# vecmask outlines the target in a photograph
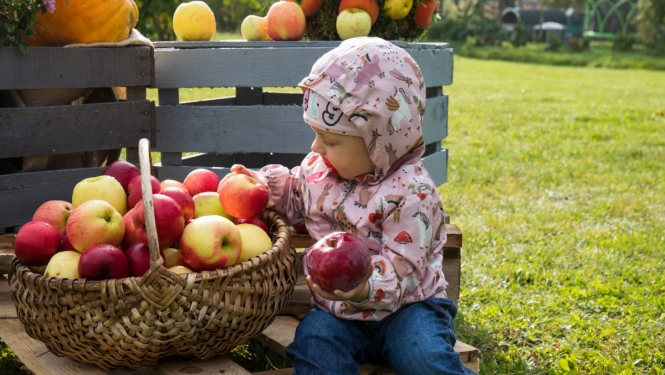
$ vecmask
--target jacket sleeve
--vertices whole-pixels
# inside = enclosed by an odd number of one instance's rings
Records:
[[[297,223],[303,219],[302,211],[303,203],[301,182],[301,167],[297,166],[289,170],[287,167],[281,165],[274,164],[265,166],[258,172],[265,177],[268,184],[269,192],[269,200],[268,207],[274,210],[278,213],[290,224]]]
[[[401,307],[407,295],[409,301],[420,300],[432,295],[433,289],[442,275],[440,268],[443,246],[446,240],[443,212],[438,194],[431,194],[421,199],[418,195],[408,195],[395,207],[384,215],[382,240],[383,244],[382,251],[372,259],[375,269],[370,281],[371,290],[368,299],[359,303],[352,303],[356,309],[368,309],[394,311]]]

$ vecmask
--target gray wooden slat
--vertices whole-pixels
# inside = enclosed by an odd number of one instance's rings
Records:
[[[310,70],[314,62],[326,52],[332,49],[333,45],[312,42],[299,46],[274,44],[269,48],[226,47],[222,44],[214,48],[194,48],[190,49],[155,48],[155,87],[160,88],[191,87],[233,87],[237,86],[258,87],[295,87]],[[420,66],[427,86],[443,86],[452,84],[453,51],[449,48],[442,45],[437,48],[424,48],[415,43],[406,48]]]
[[[448,168],[448,150],[442,147],[442,149],[430,155],[423,157],[423,163],[425,167],[429,172],[437,187],[447,182]]]
[[[154,103],[146,100],[138,101],[58,106],[9,108],[0,109],[0,135],[3,145],[0,149],[0,158],[23,156],[57,154],[129,147],[135,147],[140,139],[151,136],[154,110]]]
[[[155,150],[166,152],[222,152],[226,153],[243,152],[304,153],[309,151],[314,133],[308,133],[302,120],[302,109],[301,105],[277,106],[204,106],[182,105],[180,106],[160,106],[155,108],[157,129]],[[428,99],[423,128],[425,143],[441,140],[447,136],[447,128],[448,100],[447,96]]]
[[[264,48],[303,47],[313,46],[334,48],[339,45],[342,41],[311,41],[307,40],[295,41],[248,41],[237,39],[235,40],[212,41],[202,42],[162,41],[154,42],[155,48],[177,48],[181,49],[202,48]],[[449,47],[449,43],[431,42],[419,43],[416,46],[421,49],[440,49]],[[414,48],[414,43],[402,41],[390,40],[390,42],[403,48]]]
[[[86,178],[100,175],[104,168],[89,168],[19,173],[7,175],[0,175],[0,228],[18,226],[30,221],[35,210],[43,203],[48,200],[63,200],[71,202],[73,188],[77,183]]]
[[[11,89],[43,89],[66,88],[110,87],[119,86],[151,86],[154,82],[154,75],[152,61],[152,48],[147,46],[134,46],[119,48],[73,48],[51,47],[31,47],[28,54],[24,55],[15,47],[0,47],[0,90]]]

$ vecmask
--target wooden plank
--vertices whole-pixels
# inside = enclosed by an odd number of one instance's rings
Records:
[[[11,298],[9,286],[7,278],[4,275],[0,274],[0,319],[13,318],[17,318],[16,309],[13,301]]]
[[[176,375],[189,374],[212,375],[217,375],[221,374],[228,375],[249,375],[249,372],[226,356],[220,355],[204,360],[199,359],[192,357],[176,357],[176,356],[165,358],[160,360],[158,365],[153,367],[152,369],[156,375]]]
[[[4,175],[0,175],[0,228],[19,226],[31,220],[34,211],[45,201],[55,199],[71,201],[71,196],[74,186],[83,179],[100,175],[104,167],[69,169],[39,172],[29,172]]]
[[[24,55],[15,47],[0,47],[0,71],[11,74],[0,74],[0,90],[21,89],[87,88],[92,87],[139,86],[149,86],[153,84],[154,80],[152,47],[146,46],[133,46],[120,48],[73,48],[51,47],[31,47],[29,53]]]
[[[199,44],[200,48],[194,47],[189,49],[184,45],[173,44],[169,45],[156,44],[155,53],[155,88],[205,87],[295,87],[308,73],[316,60],[338,44],[327,43],[305,42],[301,44],[280,44],[278,48],[273,45],[268,48],[251,47],[247,44],[227,44],[214,42],[210,44]],[[427,86],[443,86],[452,84],[453,51],[445,45],[431,45],[426,47],[419,44],[409,44],[404,47],[419,65]]]
[[[448,150],[444,148],[430,155],[424,156],[422,159],[423,164],[430,174],[430,175],[436,186],[439,186],[447,182],[448,158]]]
[[[38,107],[8,108],[0,109],[0,139],[3,139],[3,146],[0,150],[0,158],[80,152],[137,146],[139,140],[151,136],[154,111],[154,103],[146,100],[141,101]]]

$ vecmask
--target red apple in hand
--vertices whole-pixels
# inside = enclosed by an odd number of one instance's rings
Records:
[[[161,190],[160,193],[161,194],[168,196],[174,199],[180,206],[183,212],[185,223],[194,216],[195,208],[195,203],[191,195],[186,191],[182,189],[173,187],[168,187]]]
[[[357,287],[366,278],[371,266],[371,256],[367,246],[359,237],[347,232],[333,232],[319,240],[306,251],[305,256],[306,268],[314,283],[324,290],[332,293],[336,290],[349,291]]]
[[[124,252],[115,246],[107,244],[99,244],[89,247],[81,256],[78,265],[78,270],[80,278],[86,278],[96,280],[124,278],[129,276],[129,265]]]
[[[142,193],[141,180],[140,176],[136,176],[129,182],[128,187],[128,192],[127,205],[129,209],[135,207],[138,202],[142,200]],[[161,190],[160,182],[154,176],[150,176],[151,185],[152,193],[155,194],[160,192]]]
[[[267,206],[269,199],[268,187],[246,174],[232,173],[221,182],[217,191],[221,205],[225,212],[234,217],[245,219],[250,219],[255,217],[262,213]]]
[[[71,203],[63,200],[49,200],[40,205],[34,213],[31,221],[43,221],[52,225],[56,230],[61,231],[66,227],[66,223],[70,215],[73,208]]]
[[[236,221],[236,225],[241,224],[252,224],[257,226],[261,228],[269,235],[270,233],[268,228],[266,224],[261,220],[257,217],[253,217],[255,218],[247,219],[239,219]]]
[[[176,242],[182,233],[184,228],[184,217],[179,204],[170,197],[162,194],[153,194],[154,209],[157,234],[160,249],[164,249]],[[137,234],[142,243],[148,245],[148,239],[145,218],[145,208],[142,200],[134,207],[133,220],[134,226]]]
[[[135,177],[140,175],[140,171],[139,167],[133,164],[126,161],[120,160],[116,160],[105,168],[102,173],[102,175],[108,175],[114,177],[121,185],[126,193],[128,193],[128,185],[131,180]]]
[[[30,221],[22,226],[19,230],[15,242],[15,256],[24,264],[28,266],[45,266],[57,251],[61,241],[61,233],[50,224],[42,221]]]
[[[235,224],[229,220],[221,216],[215,215],[209,215],[195,219],[185,227],[179,243],[183,258],[189,267],[195,271],[211,270],[228,267],[236,264],[241,255],[242,245],[241,235]]]
[[[114,246],[119,246],[124,238],[125,228],[123,218],[119,212],[109,203],[105,201],[96,199],[85,202],[74,208],[67,223],[66,229],[68,238],[71,243],[77,251],[82,252],[93,245],[100,244],[110,244]]]
[[[202,192],[215,192],[219,184],[220,180],[219,176],[211,170],[200,168],[192,171],[187,175],[183,182],[184,185],[192,197]]]
[[[150,256],[149,247],[143,243],[139,243],[131,246],[125,250],[125,255],[127,259],[129,267],[129,275],[135,277],[141,277],[147,272],[150,267]]]

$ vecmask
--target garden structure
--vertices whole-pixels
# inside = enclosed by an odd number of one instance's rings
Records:
[[[28,55],[23,55],[14,47],[0,48],[0,71],[12,73],[0,76],[0,92],[4,95],[22,94],[22,90],[67,89],[93,89],[107,93],[102,99],[72,104],[21,106],[4,105],[0,110],[0,162],[18,168],[0,173],[0,275],[10,270],[16,231],[44,201],[52,199],[69,200],[74,185],[84,178],[101,174],[103,163],[51,170],[23,171],[19,168],[28,157],[92,152],[110,149],[107,161],[117,157],[117,150],[126,149],[128,161],[137,162],[137,146],[141,138],[149,138],[153,151],[161,152],[161,162],[154,165],[154,173],[160,180],[170,178],[181,180],[194,168],[208,168],[223,176],[232,164],[241,163],[254,168],[274,162],[290,166],[296,165],[309,150],[310,140],[302,130],[302,94],[296,91],[276,92],[270,88],[294,87],[318,57],[336,46],[340,42],[157,42],[154,47],[140,46],[120,48],[31,48]],[[234,374],[250,373],[222,354],[204,360],[191,357],[165,357],[155,366],[126,371],[120,369],[108,371],[53,354],[43,343],[28,336],[17,316],[7,280],[0,280],[0,336],[30,371],[36,374],[175,374],[204,372]],[[438,186],[446,182],[448,153],[440,141],[447,136],[448,98],[442,87],[452,84],[453,51],[446,43],[421,44],[396,42],[410,53],[421,68],[427,88],[427,108],[423,125],[424,141],[428,148],[423,160]],[[279,353],[292,341],[299,317],[309,309],[310,291],[300,273],[287,305],[267,328],[253,337]],[[445,246],[443,269],[449,282],[448,295],[456,304],[459,300],[462,234],[454,224],[447,223],[448,241]],[[180,103],[179,89],[199,87],[232,87],[236,95],[231,97]],[[478,350],[459,341],[455,348],[466,367],[478,370]],[[298,250],[311,245],[310,237],[291,230],[290,245]],[[362,374],[392,374],[391,370],[383,366],[364,365]],[[159,105],[146,99],[146,88],[158,89]],[[266,371],[261,374],[291,374],[293,369]],[[197,154],[183,158],[183,153]]]

